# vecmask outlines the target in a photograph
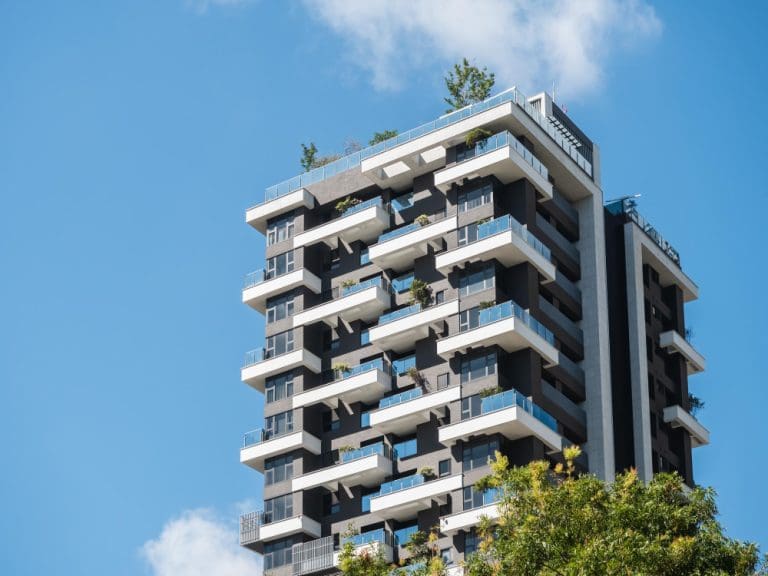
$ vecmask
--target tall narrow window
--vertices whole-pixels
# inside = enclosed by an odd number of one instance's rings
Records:
[[[465,212],[472,209],[492,202],[492,187],[489,183],[485,185],[471,190],[459,192],[457,199],[459,213]]]
[[[293,373],[289,372],[266,379],[265,386],[265,402],[268,404],[293,396]]]
[[[291,293],[273,298],[267,300],[266,307],[266,319],[267,323],[272,323],[292,316],[294,312],[294,296],[293,293]]]

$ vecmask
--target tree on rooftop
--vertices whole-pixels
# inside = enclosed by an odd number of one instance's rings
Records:
[[[368,144],[372,146],[376,144],[387,140],[397,136],[398,132],[397,130],[385,130],[381,132],[375,132]]]
[[[453,111],[488,98],[495,83],[495,74],[488,72],[486,66],[481,69],[469,63],[468,58],[464,58],[460,64],[455,64],[452,71],[444,78],[449,95],[444,101],[452,107],[447,112]]]

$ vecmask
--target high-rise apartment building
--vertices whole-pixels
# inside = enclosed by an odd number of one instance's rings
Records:
[[[264,555],[265,572],[276,575],[326,574],[337,570],[338,550],[351,524],[353,544],[362,550],[377,545],[392,562],[408,562],[404,545],[414,531],[440,527],[439,547],[454,574],[461,574],[461,562],[475,547],[475,527],[480,517],[497,515],[493,494],[476,491],[474,483],[489,472],[488,461],[497,449],[521,466],[534,459],[557,460],[564,445],[583,446],[582,468],[610,481],[616,471],[635,465],[645,479],[658,470],[677,470],[692,485],[691,447],[708,442],[707,431],[692,417],[686,377],[703,368],[704,361],[685,338],[684,303],[697,297],[697,287],[681,270],[677,253],[638,215],[630,198],[603,208],[598,148],[545,93],[529,98],[512,89],[267,189],[265,200],[247,211],[246,221],[266,236],[266,268],[247,276],[242,301],[266,316],[266,346],[248,354],[241,379],[265,396],[264,428],[245,435],[240,461],[264,475],[264,508],[241,518],[241,544]]]

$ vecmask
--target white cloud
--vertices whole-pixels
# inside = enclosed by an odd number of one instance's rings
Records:
[[[454,0],[304,0],[309,11],[347,41],[353,52],[352,61],[370,71],[375,89],[392,90],[402,87],[408,76],[427,66],[437,64],[446,68],[465,56],[497,73],[497,87],[519,86],[525,92],[550,88],[553,81],[557,83],[558,93],[569,96],[583,95],[600,87],[607,59],[619,49],[658,35],[663,27],[653,8],[643,0]]]
[[[187,0],[187,5],[200,14],[203,14],[207,12],[210,7],[230,7],[249,4],[255,0]]]
[[[153,576],[258,576],[262,574],[261,556],[240,547],[238,543],[237,525],[223,522],[208,510],[194,510],[185,512],[180,516],[169,521],[163,528],[158,538],[146,542],[141,549],[141,554],[150,565]]]

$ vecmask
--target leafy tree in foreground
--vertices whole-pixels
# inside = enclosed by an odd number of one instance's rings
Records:
[[[366,547],[362,550],[356,550],[350,538],[355,532],[350,528],[344,536],[339,558],[339,567],[342,573],[346,576],[389,576],[393,568],[386,560],[383,555],[381,547],[374,544]]]
[[[482,101],[490,96],[491,90],[495,83],[495,73],[487,73],[487,67],[480,68],[470,64],[467,58],[463,58],[461,64],[455,64],[453,70],[444,78],[449,95],[444,101],[451,106],[448,112],[462,108],[470,104]]]
[[[619,576],[637,575],[658,576],[749,576],[767,573],[759,565],[759,553],[756,545],[727,538],[716,518],[717,512],[713,490],[698,488],[686,493],[677,474],[658,474],[648,483],[641,482],[634,471],[620,474],[612,484],[606,483],[591,475],[575,474],[574,461],[581,454],[578,447],[564,450],[565,464],[558,464],[552,471],[547,462],[534,462],[524,467],[510,468],[506,457],[497,452],[491,475],[478,482],[478,489],[495,488],[501,490],[500,517],[495,525],[484,519],[478,529],[481,540],[478,551],[467,560],[467,576]]]
[[[372,146],[376,144],[397,136],[398,132],[397,130],[385,130],[381,132],[375,132],[368,144]]]

